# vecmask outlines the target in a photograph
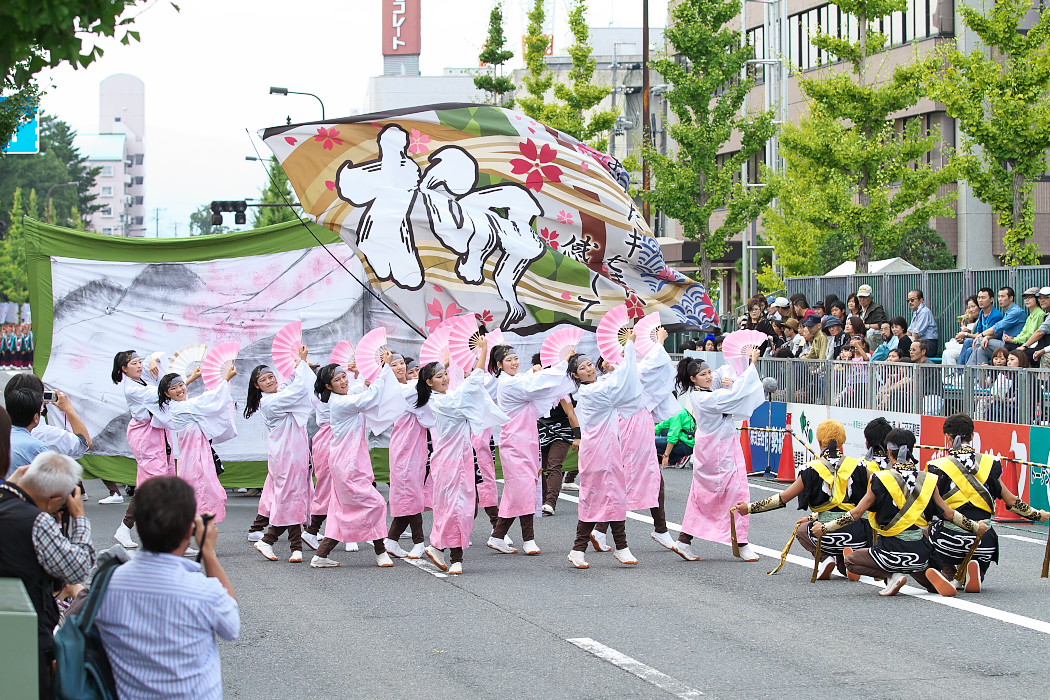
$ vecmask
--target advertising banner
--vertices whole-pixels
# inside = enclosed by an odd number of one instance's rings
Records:
[[[751,451],[751,471],[756,472],[776,472],[778,468],[784,443],[784,437],[782,433],[770,433],[761,431],[751,430],[749,436]],[[767,401],[754,412],[749,420],[749,427],[754,428],[784,428],[786,421],[787,404],[781,402],[771,402]]]

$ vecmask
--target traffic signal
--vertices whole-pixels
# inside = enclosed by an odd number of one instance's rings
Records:
[[[212,201],[210,207],[212,214],[211,222],[213,226],[217,226],[222,225],[223,221],[222,212],[231,212],[235,214],[235,224],[242,225],[246,223],[246,213],[248,205],[245,200],[236,200],[234,201]]]

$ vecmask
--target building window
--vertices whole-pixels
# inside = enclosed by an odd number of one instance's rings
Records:
[[[113,210],[112,205],[106,204],[99,210],[100,216],[109,218],[113,217]]]
[[[144,223],[144,217],[140,216],[136,216],[138,217],[134,217],[133,221],[134,225],[138,226],[142,226]]]
[[[101,186],[100,196],[105,197],[113,197],[113,186]]]
[[[103,228],[102,229],[102,233],[106,235],[112,235],[114,230],[112,227],[105,227]]]
[[[136,154],[134,155],[134,159],[135,165],[143,165],[144,159],[144,154],[139,153],[141,154]]]
[[[143,185],[144,183],[144,177],[142,176],[134,176],[133,179],[133,185]]]
[[[134,199],[134,205],[143,205],[144,203],[144,197],[142,196],[135,196]]]
[[[111,177],[113,176],[113,165],[105,165],[102,166],[100,176]]]

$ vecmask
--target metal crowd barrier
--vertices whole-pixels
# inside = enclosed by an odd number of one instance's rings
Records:
[[[1050,370],[1019,368],[878,362],[856,362],[771,358],[763,357],[759,362],[760,375],[777,379],[778,388],[771,398],[775,401],[824,405],[836,407],[943,416],[958,412],[968,413],[978,420],[1033,425],[1050,425]]]

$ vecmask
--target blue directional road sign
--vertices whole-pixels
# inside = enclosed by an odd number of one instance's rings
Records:
[[[39,123],[37,112],[34,110],[33,117],[30,121],[22,125],[14,134],[9,142],[3,146],[2,152],[10,154],[35,154],[40,152]],[[0,102],[6,98],[0,97]]]

